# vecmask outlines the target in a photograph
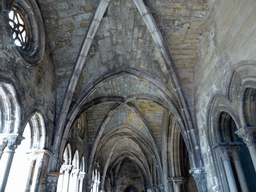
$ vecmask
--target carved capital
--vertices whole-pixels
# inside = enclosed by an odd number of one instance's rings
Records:
[[[207,188],[206,175],[205,169],[204,167],[200,167],[198,168],[194,168],[189,171],[193,176],[197,184],[197,186],[199,190],[199,191],[203,192],[207,192]]]
[[[171,179],[176,185],[180,186],[185,183],[186,179],[187,178],[181,177],[172,177]]]
[[[62,165],[61,170],[64,170],[62,171],[70,173],[72,169],[73,166],[71,165]]]
[[[249,146],[255,146],[256,144],[256,127],[243,127],[245,128],[240,128],[239,130],[235,132],[239,137],[241,137],[248,147]]]
[[[79,178],[80,180],[84,179],[84,178],[86,174],[85,172],[80,172],[79,174]]]
[[[80,171],[80,169],[72,169],[71,174],[74,175],[78,176]]]
[[[0,138],[0,152],[2,152],[7,145],[8,141],[6,138]]]
[[[230,160],[229,155],[229,151],[227,146],[229,145],[226,143],[217,143],[219,144],[214,147],[214,148],[217,152],[219,156],[220,156],[223,161],[228,160]]]

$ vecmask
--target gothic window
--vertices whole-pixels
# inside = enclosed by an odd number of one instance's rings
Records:
[[[21,63],[29,67],[38,64],[41,60],[44,54],[45,46],[45,37],[43,24],[41,14],[36,2],[33,0],[13,0],[11,1],[6,1],[5,13],[6,23],[6,28],[8,32],[12,43],[16,46],[11,46],[13,52],[17,58],[21,57]]]
[[[5,192],[20,191],[38,191],[40,180],[40,175],[44,175],[41,168],[43,166],[42,161],[44,157],[43,149],[45,148],[45,126],[44,122],[43,117],[39,112],[36,112],[30,119],[27,123],[22,136],[24,138],[18,146],[16,151],[14,157],[11,167],[10,175],[9,175]],[[39,153],[41,149],[43,153]]]
[[[15,152],[14,158],[12,164],[5,191],[7,192],[20,191],[26,191],[27,185],[27,182],[29,174],[30,165],[29,158],[28,154],[27,154],[30,148],[31,142],[31,136],[30,127],[29,123],[28,123],[24,131],[23,136],[24,138],[21,143],[17,148]],[[28,183],[29,186],[31,184],[29,183]]]
[[[100,175],[99,168],[95,168],[93,171],[92,176],[92,187],[91,192],[99,192],[100,177]]]
[[[64,162],[60,169],[60,175],[58,180],[57,191],[58,192],[67,192],[69,189],[70,175],[72,168],[71,161],[71,157],[72,153],[71,152],[71,147],[68,143],[63,153],[63,160]]]
[[[12,37],[15,45],[19,48],[23,49],[24,51],[29,45],[29,40],[30,28],[29,23],[24,14],[22,10],[20,10],[20,8],[12,6],[10,11],[8,15],[9,19],[9,24],[11,28],[12,33]]]

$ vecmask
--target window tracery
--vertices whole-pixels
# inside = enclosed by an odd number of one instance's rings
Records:
[[[33,0],[14,0],[10,1],[6,1],[4,15],[6,23],[6,28],[10,37],[10,41],[16,46],[10,46],[15,56],[21,58],[22,64],[29,67],[34,66],[41,61],[44,54],[45,48],[45,39],[44,28],[42,19],[39,8],[38,9],[37,3]]]
[[[12,6],[10,11],[8,15],[9,22],[8,22],[12,32],[12,37],[15,45],[19,48],[25,50],[29,45],[29,40],[30,28],[29,23],[25,16],[23,12],[20,8],[13,6]]]

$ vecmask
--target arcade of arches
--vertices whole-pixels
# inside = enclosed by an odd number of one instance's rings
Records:
[[[255,0],[72,0],[0,0],[0,192],[26,191],[37,192],[226,192],[254,192],[256,187],[256,6]]]

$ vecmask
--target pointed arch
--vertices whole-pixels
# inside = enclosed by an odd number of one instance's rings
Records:
[[[20,121],[21,115],[20,105],[17,98],[17,94],[15,89],[13,85],[11,83],[1,82],[0,83],[0,111],[1,119],[0,134],[18,134],[19,130]]]
[[[61,110],[59,117],[57,121],[57,130],[56,135],[53,146],[54,153],[58,153],[58,150],[61,143],[61,139],[63,135],[65,126],[65,120],[67,116],[70,106],[73,95],[82,69],[84,65],[85,61],[93,40],[97,31],[104,14],[109,4],[110,0],[101,0],[96,11],[93,19],[90,26],[87,34],[85,38],[78,57],[70,79],[68,87],[66,91],[62,105]],[[175,91],[177,95],[178,100],[184,120],[184,124],[188,130],[193,130],[192,134],[197,131],[193,127],[193,125],[189,109],[188,109],[186,101],[182,91],[181,85],[172,59],[168,50],[165,46],[164,41],[156,25],[152,16],[149,12],[142,0],[133,0],[142,17],[149,31],[165,62],[166,68],[170,77]],[[190,139],[192,142],[192,149],[199,148],[196,134],[193,134]],[[194,158],[200,157],[200,150],[197,150]],[[193,164],[194,167],[201,166],[202,160],[199,160],[199,165]],[[169,96],[167,93],[167,99]]]

